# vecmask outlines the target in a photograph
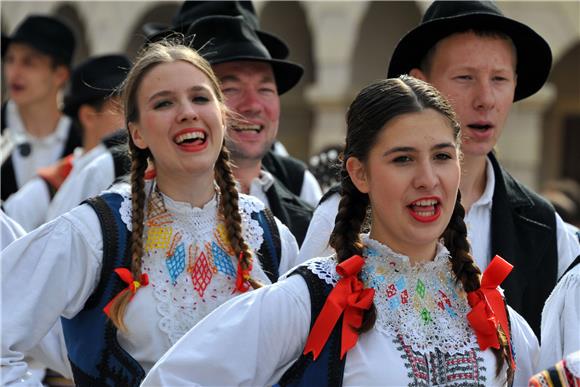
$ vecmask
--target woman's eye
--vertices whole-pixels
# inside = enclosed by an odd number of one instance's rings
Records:
[[[452,159],[452,156],[448,154],[444,153],[440,153],[435,155],[435,159],[440,160],[448,160]]]
[[[412,161],[412,159],[408,156],[399,156],[393,159],[394,164],[395,163],[406,163]]]
[[[170,105],[171,104],[170,101],[165,100],[161,100],[161,101],[156,102],[153,106],[154,109],[158,109],[163,108]]]
[[[204,96],[196,96],[191,100],[195,103],[197,103],[201,104],[206,103],[210,101],[210,99]]]

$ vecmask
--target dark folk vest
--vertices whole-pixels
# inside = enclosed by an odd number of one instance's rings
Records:
[[[6,158],[5,162],[2,164],[0,173],[1,175],[0,196],[2,201],[6,200],[9,196],[18,190],[15,173],[12,161],[12,156]],[[67,139],[62,153],[59,158],[62,158],[72,153],[77,146],[82,146],[82,130],[72,123],[69,127]],[[0,116],[1,132],[3,133],[7,125],[6,112],[6,102],[1,106]]]
[[[520,184],[500,166],[494,155],[491,152],[488,156],[492,164],[496,181],[493,196],[491,220],[491,253],[499,255],[515,266],[502,285],[505,291],[507,303],[524,317],[533,330],[539,341],[541,314],[544,304],[557,282],[558,258],[555,211],[551,204],[537,194]]]
[[[121,347],[117,340],[117,329],[103,311],[104,307],[122,290],[127,286],[113,270],[120,267],[130,269],[130,233],[120,216],[119,209],[123,199],[122,195],[115,193],[107,193],[84,201],[96,212],[100,222],[103,239],[103,263],[99,282],[96,289],[80,312],[71,319],[61,319],[69,358],[74,377],[75,384],[81,386],[138,386],[145,377],[145,372],[139,363]],[[264,240],[258,254],[263,270],[274,283],[278,277],[280,257],[280,238],[274,219],[269,211],[263,211],[251,216],[260,223],[264,233]]]
[[[291,192],[296,196],[300,196],[304,179],[304,175],[307,169],[306,165],[302,162],[292,157],[279,155],[270,150],[264,157],[262,160],[262,164],[265,169],[273,175]]]
[[[276,386],[300,386],[307,387],[314,386],[321,387],[342,386],[347,353],[341,361],[340,357],[341,341],[341,335],[343,318],[341,315],[322,351],[316,361],[313,360],[313,356],[311,352],[306,355],[302,354],[298,359],[286,372],[282,377]],[[303,277],[309,289],[311,305],[311,319],[310,330],[311,330],[328,296],[334,287],[322,280],[305,267],[301,266],[294,271],[292,275],[297,274]]]

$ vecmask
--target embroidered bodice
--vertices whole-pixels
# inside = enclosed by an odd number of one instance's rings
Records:
[[[143,233],[144,253],[142,264],[143,272],[148,274],[155,298],[158,302],[157,311],[161,316],[159,328],[168,335],[172,345],[200,320],[220,305],[239,293],[235,288],[237,269],[237,259],[230,245],[223,219],[218,210],[219,192],[201,208],[192,207],[189,203],[176,202],[153,187],[146,185],[146,192],[150,192],[146,201],[144,235]],[[263,204],[253,198],[240,194],[239,205],[244,238],[252,251],[257,251],[263,242],[263,231],[258,222],[251,217],[252,213],[263,210]],[[123,221],[130,229],[131,211],[131,198],[123,191],[124,198],[120,210]],[[250,275],[262,283],[270,283],[261,269],[259,262],[255,261]]]
[[[408,257],[397,253],[388,247],[366,235],[362,235],[365,264],[361,272],[361,278],[366,286],[375,289],[374,302],[377,313],[374,329],[381,333],[390,337],[401,355],[411,381],[409,385],[432,385],[436,384],[457,385],[469,384],[482,385],[486,383],[484,363],[473,331],[465,315],[471,310],[460,282],[456,282],[452,269],[448,251],[442,244],[438,244],[436,256],[433,261],[412,265]],[[335,285],[340,278],[336,270],[336,255],[312,260],[306,264],[309,269],[328,284]]]

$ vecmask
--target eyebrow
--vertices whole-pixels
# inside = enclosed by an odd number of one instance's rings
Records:
[[[383,153],[383,157],[385,157],[391,154],[396,153],[413,152],[417,152],[418,150],[416,148],[412,147],[405,146],[402,146],[398,147],[394,147],[388,150]],[[432,149],[430,150],[437,150],[449,148],[456,148],[455,144],[454,143],[446,142],[447,143],[442,143],[436,144],[430,148]]]
[[[227,75],[220,78],[220,82],[222,83],[229,82],[241,82],[240,78],[235,75]],[[274,77],[269,75],[266,75],[260,79],[260,83],[275,83],[275,81]]]
[[[175,92],[168,90],[163,90],[153,94],[148,100],[148,103],[156,98],[161,97],[172,95]],[[188,92],[209,91],[208,87],[204,86],[197,85],[192,87],[187,90]]]

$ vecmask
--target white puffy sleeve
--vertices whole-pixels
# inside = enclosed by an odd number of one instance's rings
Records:
[[[534,375],[538,360],[540,350],[538,341],[531,328],[522,316],[518,314],[515,310],[508,306],[508,310],[511,326],[511,333],[512,343],[516,365],[516,371],[514,377],[514,386],[527,386],[530,377]]]
[[[0,363],[2,367],[1,380],[2,385],[13,383],[25,377],[27,369],[23,354],[37,347],[58,321],[60,316],[71,318],[80,311],[98,283],[102,261],[102,239],[99,221],[95,212],[87,205],[83,205],[55,220],[42,226],[14,242],[2,251],[1,263],[2,267],[0,280],[1,292],[1,358]]]
[[[580,350],[580,265],[576,265],[573,269],[564,276],[558,283],[546,301],[542,314],[541,332],[542,334],[542,344],[537,371],[549,368],[561,360],[567,355]]]
[[[298,259],[298,245],[296,240],[294,236],[290,231],[287,226],[282,223],[279,219],[275,218],[275,221],[279,231],[281,242],[281,254],[279,268],[279,276],[285,273],[300,263]]]
[[[215,385],[224,386],[262,386],[275,384],[299,356],[303,350],[309,330],[310,322],[310,298],[306,282],[298,275],[293,275],[287,279],[237,297],[222,305],[207,316],[184,336],[156,363],[143,382],[143,386]]]

